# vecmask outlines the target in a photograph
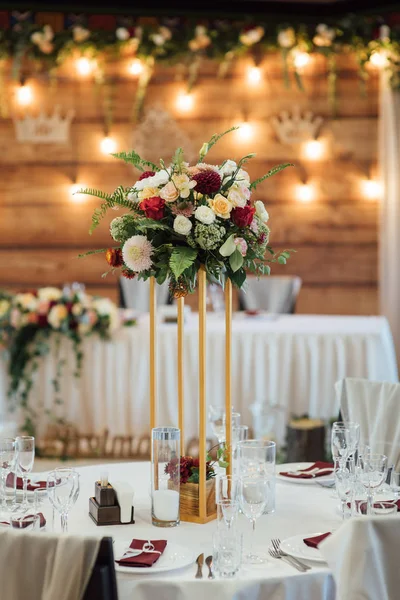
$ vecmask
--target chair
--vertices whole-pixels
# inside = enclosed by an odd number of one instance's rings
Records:
[[[82,600],[118,600],[117,586],[116,581],[112,537],[104,537],[101,541],[99,550],[95,564],[89,581]]]
[[[130,280],[121,276],[119,282],[120,304],[121,307],[140,311],[141,312],[149,312],[149,301],[150,287],[149,280],[145,281],[136,279]],[[158,305],[165,305],[170,303],[169,297],[170,299],[168,282],[156,286],[156,296]]]
[[[400,468],[400,421],[398,417],[400,406],[400,384],[396,383],[370,381],[359,378],[347,378],[336,383],[335,388],[340,407],[343,420],[356,422],[360,424],[360,446],[368,444],[373,452],[387,454],[389,466],[395,465],[396,469]]]
[[[247,280],[247,285],[246,292],[241,290],[239,293],[239,305],[242,310],[254,310],[259,309],[274,313],[287,314],[294,314],[296,303],[302,284],[302,280],[298,277],[284,276],[266,276],[259,279],[254,276],[249,276]]]
[[[336,600],[394,600],[400,596],[400,571],[398,567],[398,547],[400,536],[400,516],[375,516],[369,517],[365,516],[348,520],[330,536],[321,543],[319,549],[332,571],[336,586]]]

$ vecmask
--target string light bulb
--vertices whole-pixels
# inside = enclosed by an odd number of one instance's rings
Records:
[[[78,73],[82,76],[86,76],[90,74],[94,69],[94,62],[85,57],[79,57],[75,62],[75,66]]]
[[[304,155],[307,159],[312,160],[318,160],[322,158],[325,150],[324,145],[321,141],[317,140],[311,140],[304,143],[303,150]]]
[[[33,97],[31,86],[27,84],[22,84],[17,88],[16,95],[17,101],[19,105],[24,106],[31,104]]]
[[[183,112],[187,112],[191,110],[193,107],[194,103],[192,94],[186,93],[182,93],[177,96],[176,104],[178,109]]]
[[[139,76],[143,71],[144,66],[140,59],[134,59],[130,64],[128,68],[129,73],[135,76]]]
[[[296,68],[300,69],[308,65],[310,61],[310,55],[306,52],[301,51],[297,51],[294,56],[294,57],[293,61]]]
[[[370,200],[375,200],[380,198],[382,194],[382,186],[379,181],[368,179],[370,180],[362,180],[361,184],[362,186],[362,192],[365,197]]]
[[[297,200],[301,202],[306,203],[310,202],[314,200],[314,190],[312,186],[308,184],[302,184],[297,186],[296,193]]]
[[[262,73],[260,68],[256,66],[253,66],[248,69],[247,76],[248,83],[252,85],[256,85],[260,83],[262,78]]]
[[[70,191],[69,189],[71,200],[76,203],[80,203],[85,201],[85,196],[82,194],[77,193],[82,189],[85,189],[86,185],[79,183],[75,183],[70,186]]]
[[[372,65],[377,68],[382,68],[386,66],[388,62],[388,61],[387,57],[385,53],[380,51],[373,51],[371,55],[369,60]]]
[[[116,141],[112,138],[108,136],[106,136],[101,140],[100,145],[100,149],[102,153],[107,155],[110,154],[115,153],[117,146]]]
[[[236,133],[241,140],[242,141],[246,141],[250,140],[253,136],[253,127],[250,123],[246,122],[239,124],[239,128]]]

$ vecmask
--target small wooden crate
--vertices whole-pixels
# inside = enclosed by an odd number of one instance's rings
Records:
[[[203,524],[215,519],[217,515],[216,508],[216,500],[215,479],[211,479],[206,482],[206,517],[202,518],[199,513],[199,485],[194,483],[189,483],[181,484],[180,489],[180,520],[183,521]]]

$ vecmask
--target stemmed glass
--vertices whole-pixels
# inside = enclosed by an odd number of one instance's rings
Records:
[[[332,455],[335,462],[338,461],[341,469],[343,468],[347,459],[356,452],[360,438],[360,424],[353,422],[336,422],[332,424],[331,441],[331,445]]]
[[[2,438],[0,441],[0,457],[1,479],[1,511],[7,512],[6,487],[7,482],[7,478],[9,474],[14,467],[15,459],[15,438]]]
[[[345,520],[346,508],[349,502],[352,510],[353,504],[353,497],[355,490],[355,483],[354,460],[345,468],[342,468],[335,470],[335,485],[337,494],[341,503],[342,520]]]
[[[211,425],[213,433],[218,440],[218,443],[221,444],[225,442],[226,438],[226,416],[225,412],[223,408],[218,408],[210,405],[208,413],[208,419]],[[240,419],[241,415],[237,412],[232,412],[232,428],[238,427],[240,423]]]
[[[367,454],[359,457],[358,476],[359,480],[367,490],[367,515],[372,515],[374,511],[373,510],[374,501],[373,500],[373,490],[378,488],[385,480],[387,476],[387,456],[380,454]]]
[[[27,496],[28,474],[32,471],[35,457],[35,438],[31,436],[18,436],[15,441],[16,447],[16,456],[17,470],[23,480],[23,498],[22,503],[19,508],[21,511],[30,509]]]
[[[79,481],[79,475],[74,469],[68,468],[58,468],[48,474],[47,481],[47,489],[49,494],[49,498],[55,509],[60,513],[62,532],[64,533],[68,532],[68,515],[71,508],[76,502],[79,495],[80,486]]]
[[[216,487],[216,499],[218,511],[218,524],[225,523],[228,529],[231,528],[237,517],[239,508],[238,493],[238,480],[235,478],[230,476],[218,475]]]
[[[251,476],[249,477],[244,477],[239,480],[239,500],[241,509],[243,513],[252,523],[252,541],[249,554],[245,557],[247,562],[253,564],[259,564],[265,562],[266,557],[253,552],[255,533],[256,520],[263,514],[268,503],[270,492],[270,483],[264,476]]]

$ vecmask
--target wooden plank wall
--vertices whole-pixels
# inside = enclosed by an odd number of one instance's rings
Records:
[[[285,88],[278,58],[272,57],[263,63],[264,79],[260,85],[250,88],[243,77],[247,64],[240,61],[226,79],[217,79],[215,64],[204,65],[194,94],[194,109],[183,114],[176,109],[175,98],[184,85],[176,79],[176,69],[158,69],[149,88],[146,102],[148,107],[156,103],[169,111],[197,148],[212,135],[246,119],[253,125],[254,136],[245,142],[234,134],[222,141],[209,156],[209,162],[218,162],[227,157],[237,158],[251,151],[258,153],[249,170],[253,179],[278,162],[291,161],[296,165],[260,186],[256,198],[264,200],[271,215],[272,243],[276,248],[295,247],[298,251],[286,268],[275,266],[274,274],[298,274],[304,279],[298,306],[298,313],[372,314],[377,312],[377,246],[378,202],[366,199],[362,193],[361,180],[376,172],[378,79],[373,71],[367,83],[367,96],[361,96],[355,63],[350,56],[339,63],[337,117],[333,120],[327,91],[326,66],[323,58],[314,58],[303,74],[305,92]],[[91,214],[96,205],[96,200],[87,199],[80,203],[71,201],[69,190],[74,178],[91,187],[98,187],[110,191],[119,184],[128,185],[136,181],[132,168],[102,154],[98,148],[103,135],[103,104],[93,82],[61,77],[56,88],[52,89],[40,78],[32,84],[36,107],[50,108],[56,104],[75,110],[71,141],[64,146],[17,144],[11,119],[0,121],[0,167],[1,189],[0,250],[0,287],[17,289],[77,280],[85,283],[91,291],[117,299],[116,277],[100,278],[106,265],[101,255],[78,261],[76,255],[84,250],[109,244],[108,219],[92,237],[87,236]],[[304,159],[300,147],[280,144],[270,123],[270,117],[295,106],[311,110],[325,119],[320,133],[326,148],[324,159],[314,162]],[[120,150],[132,148],[135,128],[130,121],[137,81],[124,74],[122,63],[111,67],[120,77],[114,88],[114,122],[112,133]],[[296,186],[306,179],[313,185],[316,197],[314,202],[302,203],[296,199]],[[14,101],[10,86],[10,104]]]

